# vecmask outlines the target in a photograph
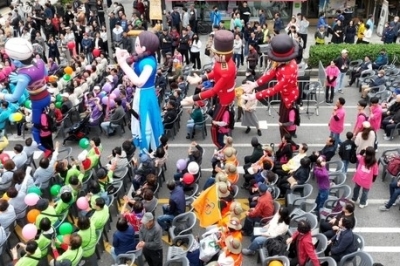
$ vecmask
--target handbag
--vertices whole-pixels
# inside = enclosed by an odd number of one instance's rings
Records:
[[[204,262],[208,262],[213,256],[219,252],[220,248],[218,244],[218,240],[217,236],[215,232],[210,232],[210,233],[206,235],[203,239],[200,240],[200,254],[199,258]]]

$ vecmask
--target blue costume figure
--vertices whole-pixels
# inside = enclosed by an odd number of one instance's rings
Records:
[[[117,49],[116,56],[120,67],[131,81],[137,87],[135,93],[132,105],[130,109],[131,117],[131,128],[134,144],[141,149],[142,152],[148,149],[155,150],[159,145],[159,138],[164,132],[155,86],[155,82],[157,70],[157,62],[154,55],[159,46],[159,41],[156,35],[148,31],[142,31],[136,39],[135,48],[136,55],[133,56],[133,67],[129,66],[127,60],[131,57],[126,50]]]
[[[47,75],[47,70],[44,62],[40,59],[33,59],[33,52],[34,50],[30,42],[22,38],[10,38],[5,45],[5,51],[13,63],[17,70],[9,75],[9,80],[15,87],[12,93],[8,94],[0,93],[0,100],[5,100],[11,103],[18,102],[23,96],[27,89],[32,105],[32,120],[33,126],[32,131],[33,139],[38,143],[38,147],[45,152],[45,156],[49,156],[52,151],[46,150],[41,144],[40,132],[41,124],[41,116],[46,107],[50,105],[51,98],[49,92],[47,91],[45,78]]]

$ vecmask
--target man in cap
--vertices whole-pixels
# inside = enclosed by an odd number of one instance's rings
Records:
[[[169,204],[163,205],[162,207],[163,211],[163,215],[160,215],[157,220],[158,224],[162,227],[163,230],[167,231],[171,223],[176,216],[185,212],[186,208],[186,204],[185,195],[182,187],[176,184],[175,180],[169,180],[167,183],[167,187],[170,192]]]
[[[345,49],[344,48],[341,52],[341,56],[338,57],[334,62],[339,69],[340,70],[340,74],[338,78],[337,77],[337,82],[335,90],[335,92],[343,93],[342,89],[343,87],[343,82],[345,76],[346,76],[348,69],[349,71],[350,60],[348,56],[348,51]]]
[[[162,236],[162,229],[159,224],[155,222],[153,214],[150,212],[146,212],[141,220],[142,225],[139,231],[139,241],[140,241],[137,245],[136,249],[142,249],[143,255],[150,266],[163,266],[163,259]]]
[[[247,94],[242,96],[244,100],[260,100],[269,97],[271,97],[279,93],[282,101],[280,105],[279,116],[280,134],[282,138],[287,133],[283,124],[289,121],[289,113],[298,97],[299,93],[298,84],[297,85],[298,68],[295,59],[298,55],[299,47],[298,43],[286,34],[279,34],[272,38],[269,48],[267,52],[269,59],[273,61],[272,68],[255,82],[249,82],[243,86]],[[267,84],[274,79],[278,80],[277,81],[276,85],[270,88],[255,93],[256,88]]]
[[[232,32],[225,30],[220,30],[215,33],[213,48],[215,63],[213,70],[201,77],[195,74],[194,76],[188,77],[188,82],[191,84],[198,84],[203,81],[210,80],[214,80],[215,84],[213,88],[202,92],[193,96],[187,97],[181,101],[181,105],[191,106],[195,101],[207,99],[217,96],[219,99],[219,103],[217,103],[213,111],[213,118],[211,130],[211,134],[213,142],[219,150],[222,148],[221,141],[218,140],[219,131],[225,128],[231,126],[223,120],[223,116],[229,109],[235,98],[235,78],[237,73],[235,64],[232,58],[234,37]],[[233,120],[231,116],[231,111],[229,114],[229,121]]]

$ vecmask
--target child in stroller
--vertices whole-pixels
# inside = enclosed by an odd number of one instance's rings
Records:
[[[67,141],[78,141],[83,138],[88,136],[89,134],[90,128],[89,126],[90,114],[89,114],[77,123],[73,124],[69,129],[67,133],[69,135],[63,140],[63,144],[64,146]]]

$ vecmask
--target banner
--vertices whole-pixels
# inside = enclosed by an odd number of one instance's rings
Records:
[[[163,20],[162,13],[162,4],[161,0],[151,0],[151,4],[149,1],[149,15],[151,20],[158,20],[162,21]]]
[[[203,191],[197,199],[195,199],[192,205],[198,216],[200,223],[200,227],[204,228],[214,224],[218,222],[221,218],[221,214],[219,208],[219,199],[217,191],[218,187],[215,183],[214,185],[208,188],[207,190]]]

